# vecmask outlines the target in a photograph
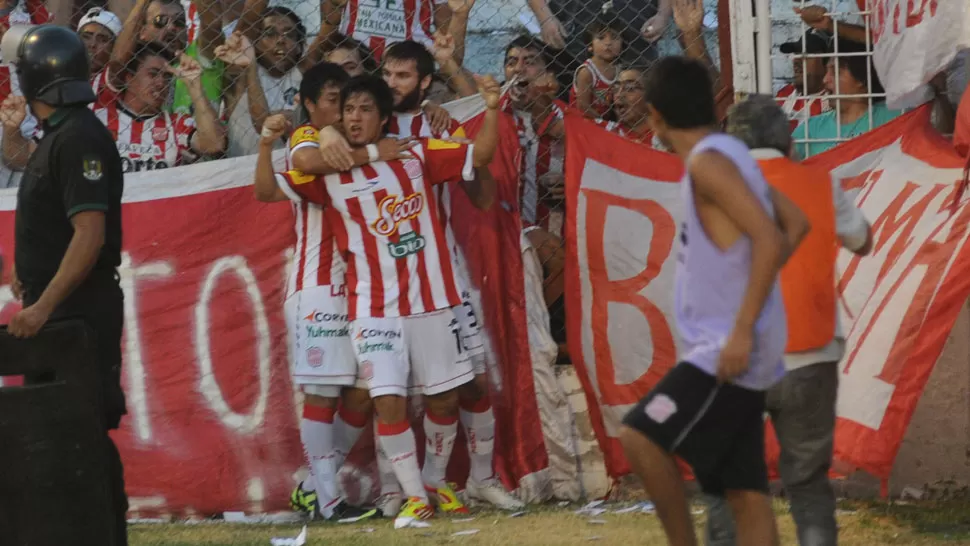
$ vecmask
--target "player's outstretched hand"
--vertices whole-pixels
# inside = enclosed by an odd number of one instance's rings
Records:
[[[723,382],[729,382],[735,379],[747,371],[753,346],[753,334],[750,328],[735,328],[727,339],[720,353],[720,359],[717,371],[717,379]]]
[[[498,108],[501,94],[501,87],[495,79],[491,76],[476,76],[475,79],[479,89],[479,93],[485,101],[487,108],[493,110]]]
[[[416,141],[414,138],[405,138],[401,139],[393,138],[383,138],[377,143],[379,159],[381,161],[387,161],[408,159],[415,157],[410,153],[410,149],[415,145]]]
[[[319,149],[322,157],[325,162],[334,168],[340,171],[347,171],[354,167],[354,162],[352,154],[353,150],[343,135],[333,127],[326,127],[319,132]]]

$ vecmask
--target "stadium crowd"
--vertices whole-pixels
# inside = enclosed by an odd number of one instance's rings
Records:
[[[371,351],[407,352],[410,338],[435,339],[441,331],[456,331],[459,349],[480,348],[477,320],[470,308],[460,264],[447,256],[454,244],[445,205],[439,212],[419,201],[395,201],[396,196],[419,195],[408,184],[435,185],[435,200],[448,202],[448,180],[463,180],[462,189],[476,206],[489,207],[496,191],[486,167],[494,154],[499,133],[494,118],[502,111],[513,118],[522,155],[518,203],[525,234],[543,266],[544,302],[551,312],[548,332],[559,347],[558,362],[568,363],[563,296],[564,114],[571,106],[607,130],[648,147],[666,149],[649,128],[646,95],[651,66],[660,57],[657,41],[672,21],[684,54],[708,69],[717,101],[717,118],[723,119],[734,96],[705,44],[702,0],[621,1],[528,0],[540,24],[541,38],[524,34],[505,44],[502,85],[465,68],[467,28],[474,0],[321,0],[320,31],[312,37],[295,11],[262,0],[222,1],[137,0],[132,6],[113,0],[105,7],[86,7],[75,20],[55,9],[53,20],[73,26],[88,49],[96,101],[90,107],[114,136],[126,173],[165,169],[200,162],[258,154],[255,191],[262,201],[294,201],[298,225],[329,224],[334,232],[315,240],[297,230],[303,258],[287,292],[291,296],[338,284],[323,279],[347,276],[349,306],[344,312],[366,341],[355,342],[356,359],[369,353],[363,385],[357,385],[355,372],[335,383],[305,382],[308,401],[300,427],[312,475],[292,493],[294,506],[329,518],[354,521],[380,513],[410,521],[430,517],[432,500],[439,510],[462,513],[466,508],[444,476],[459,422],[472,437],[470,495],[507,509],[522,506],[492,474],[493,427],[481,358],[446,372],[422,368],[434,359],[410,346],[411,376],[396,377],[396,360],[381,361]],[[809,6],[798,11],[810,32],[779,49],[792,57],[794,81],[777,92],[775,99],[789,117],[794,157],[810,157],[892,120],[902,112],[888,109],[866,43],[865,28],[848,22],[835,26],[824,8]],[[3,172],[0,187],[14,187],[43,128],[31,115],[8,65],[0,68]],[[383,497],[376,510],[350,506],[339,499],[335,471],[369,421],[375,411]],[[441,104],[480,93],[487,115],[473,143]],[[429,440],[422,469],[418,467],[404,399],[416,387],[426,398],[425,432]],[[6,0],[0,27],[51,22],[50,11],[38,0]],[[330,189],[335,184],[365,184],[372,180],[394,180],[396,191],[372,202]],[[934,80],[939,128],[953,132],[955,95],[944,74]],[[437,253],[413,271],[393,261],[427,248]],[[421,235],[409,238],[397,233],[398,224],[428,215]],[[290,170],[273,173],[271,152],[286,147]],[[402,161],[401,171],[367,166],[380,160],[392,166],[409,154],[421,156],[419,167]],[[369,225],[389,240],[387,254],[365,234]],[[450,346],[421,348],[454,361]],[[298,297],[287,317],[303,317]],[[334,210],[324,219],[320,204]]]

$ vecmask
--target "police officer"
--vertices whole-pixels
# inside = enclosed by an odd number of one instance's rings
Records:
[[[16,337],[32,337],[52,318],[80,317],[93,329],[103,388],[102,392],[115,530],[114,545],[125,545],[127,504],[120,457],[106,430],[117,428],[126,406],[120,382],[123,297],[118,278],[122,238],[121,207],[123,180],[121,160],[111,134],[87,106],[96,99],[89,82],[89,66],[84,45],[74,33],[63,27],[45,25],[33,27],[15,27],[8,31],[0,44],[3,60],[13,60],[23,95],[33,115],[42,122],[43,135],[28,162],[18,191],[15,230],[14,291],[22,299],[23,309],[12,318],[7,330]]]

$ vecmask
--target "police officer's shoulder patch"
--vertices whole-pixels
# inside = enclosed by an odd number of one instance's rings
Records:
[[[85,179],[92,182],[99,181],[103,175],[102,163],[100,157],[94,156],[85,156],[82,160],[82,172]]]

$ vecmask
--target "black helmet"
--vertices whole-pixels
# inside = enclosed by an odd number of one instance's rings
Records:
[[[89,63],[84,45],[75,33],[64,27],[49,24],[31,27],[13,27],[6,33],[0,46],[4,62],[11,62],[15,64],[21,90],[26,100],[37,100],[53,106],[62,106],[92,103],[96,98],[89,81],[90,73]]]

